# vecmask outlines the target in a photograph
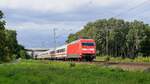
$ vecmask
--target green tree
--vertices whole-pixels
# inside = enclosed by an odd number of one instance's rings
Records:
[[[120,57],[125,58],[125,57],[134,58],[140,55],[145,56],[146,56],[150,55],[149,53],[150,47],[150,33],[150,26],[140,21],[135,20],[134,22],[130,22],[119,19],[111,18],[109,19],[104,19],[98,20],[94,22],[90,22],[86,25],[85,25],[83,29],[74,34],[70,34],[68,37],[68,38],[67,42],[71,42],[77,39],[76,37],[82,36],[83,37],[87,37],[95,40],[96,41],[96,45],[97,51],[99,55],[108,55],[116,57]]]
[[[144,35],[143,39],[140,44],[141,45],[140,50],[140,51],[143,55],[144,56],[150,56],[150,28],[147,24],[144,32],[145,36]]]
[[[12,60],[20,57],[24,58],[28,58],[29,57],[25,51],[24,47],[18,44],[16,36],[17,36],[17,35],[16,31],[10,30],[5,29],[5,21],[3,19],[3,14],[0,10],[0,62],[8,62]],[[21,55],[20,53],[21,51]]]

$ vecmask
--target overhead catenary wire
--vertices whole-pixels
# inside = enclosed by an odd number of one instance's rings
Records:
[[[56,50],[56,45],[57,47],[56,42],[56,28],[53,29],[54,37],[54,50]]]
[[[141,3],[136,5],[136,6],[130,8],[114,16],[115,18],[121,16],[125,13],[132,11],[140,7],[149,2],[150,2],[150,0],[145,0],[145,1]]]
[[[145,1],[137,5],[126,10],[114,16],[114,18],[121,16],[125,13],[132,11],[140,7],[141,6],[142,6],[150,1],[150,0],[145,0]],[[110,29],[105,30],[107,31],[106,34],[106,53],[110,54],[109,53],[109,49],[108,51],[109,45],[109,39],[108,41],[109,33]]]
[[[53,34],[54,44],[53,48],[54,46],[54,50],[56,50],[57,46],[60,44],[57,44],[61,42],[57,40],[63,36],[65,35],[61,35],[63,34],[67,34],[66,33],[70,34],[68,32],[72,31],[74,29],[72,28],[68,30],[63,29],[60,31],[64,31],[66,32],[62,32],[64,33],[57,35],[58,28],[53,28]]]
[[[118,17],[123,15],[123,14],[134,10],[140,7],[141,6],[142,6],[150,1],[150,0],[146,0],[142,2],[143,3],[137,4],[137,5],[126,10],[121,12],[121,13],[118,14],[113,17]],[[55,48],[56,46],[56,39],[61,37],[63,35],[61,35],[56,36],[55,34],[54,38],[55,36]],[[92,1],[90,1],[89,4],[92,4]],[[70,31],[65,31],[66,33]],[[56,34],[56,31],[55,32]]]

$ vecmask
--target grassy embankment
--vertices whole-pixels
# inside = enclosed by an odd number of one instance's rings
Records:
[[[104,67],[99,65],[89,64],[79,64],[59,62],[40,61],[29,60],[27,61],[22,61],[18,63],[6,64],[0,64],[0,84],[150,84],[150,73],[148,72],[137,72],[139,71],[134,72],[124,71],[120,69],[115,69]]]
[[[139,63],[148,62],[146,63],[150,62],[150,57],[138,57],[134,59],[125,58],[123,59],[120,57],[118,57],[114,58],[116,57],[103,56],[97,56],[95,60],[98,61],[105,61],[118,62],[138,62]]]

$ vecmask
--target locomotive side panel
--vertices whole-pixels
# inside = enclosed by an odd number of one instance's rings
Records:
[[[75,43],[68,44],[67,48],[67,52],[68,58],[79,58],[81,54],[81,53],[80,49],[81,51],[80,46],[80,42],[79,41],[77,42],[73,42]]]

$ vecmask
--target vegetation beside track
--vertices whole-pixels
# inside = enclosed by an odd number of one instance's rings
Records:
[[[15,60],[19,58],[24,58],[29,59],[30,57],[26,52],[24,47],[18,43],[17,38],[17,32],[14,30],[10,30],[6,29],[5,25],[6,25],[5,19],[4,17],[3,19],[4,15],[0,9],[0,63],[7,62],[11,62],[9,61]]]
[[[116,57],[104,56],[97,56],[95,60],[96,61],[104,61],[117,62],[133,62],[142,63],[146,63],[144,62],[149,63],[150,61],[150,57],[140,57],[140,56],[133,59],[127,58]]]
[[[98,65],[100,66],[93,64],[83,64],[67,62],[60,62],[48,61],[26,60],[20,61],[20,62],[8,64],[0,64],[0,84],[150,84],[150,73],[148,72],[140,72],[138,71],[134,72],[124,71],[121,69],[116,69],[108,68]]]

